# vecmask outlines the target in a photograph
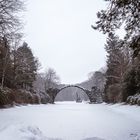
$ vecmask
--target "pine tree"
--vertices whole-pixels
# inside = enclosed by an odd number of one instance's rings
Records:
[[[136,93],[138,89],[136,79],[137,76],[135,75],[137,75],[136,72],[135,68],[132,68],[128,70],[124,77],[123,92],[122,90],[123,94],[123,101],[125,102],[128,96],[130,96],[136,94]]]
[[[122,90],[121,90],[123,98],[123,101],[126,101],[126,99],[129,95],[133,95],[140,91],[140,62],[140,21],[139,23],[140,15],[140,1],[138,0],[105,0],[109,4],[106,10],[102,10],[96,14],[99,20],[97,21],[95,26],[92,26],[92,28],[96,29],[103,32],[104,34],[108,34],[108,36],[115,34],[116,30],[121,28],[123,24],[123,26],[126,32],[123,42],[124,42],[122,45],[123,49],[122,50],[125,62],[122,66],[122,68],[126,68],[122,71],[124,71],[121,75],[121,79],[122,83],[121,86]],[[113,69],[114,70],[116,71],[115,73],[120,72],[116,67],[115,65],[114,69],[112,64],[109,73],[112,72],[114,73]],[[109,86],[110,82],[114,82],[114,78],[113,77],[109,80],[107,80],[106,89],[108,89],[108,84]],[[123,53],[127,50],[126,49],[130,51],[127,51],[129,55],[127,57],[127,53]],[[130,53],[132,53],[134,57],[130,57]]]
[[[16,53],[16,57],[15,64],[16,62],[15,66],[16,64],[15,73],[15,77],[16,85],[20,87],[21,88],[28,89],[32,88],[33,84],[34,81],[37,73],[38,63],[37,59],[33,56],[33,54],[31,50],[28,46],[28,44],[24,42],[22,46],[17,49]]]
[[[105,100],[108,102],[114,102],[121,101],[121,99],[123,95],[121,95],[121,92],[123,84],[123,77],[127,69],[129,64],[129,60],[127,56],[125,55],[125,51],[122,47],[123,43],[123,41],[119,40],[119,38],[113,35],[111,35],[110,38],[108,38],[106,46],[106,48],[105,48],[108,54],[107,57],[107,64],[106,79],[107,77],[105,88]]]

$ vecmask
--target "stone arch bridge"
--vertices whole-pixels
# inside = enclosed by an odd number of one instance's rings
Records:
[[[50,103],[54,103],[55,99],[57,95],[58,94],[63,90],[67,88],[72,87],[78,88],[85,92],[85,95],[86,93],[89,99],[91,104],[92,103],[95,102],[94,97],[94,92],[93,94],[92,90],[88,90],[80,86],[76,85],[68,85],[59,89],[57,88],[49,88],[47,91],[48,96],[49,94],[50,99]]]

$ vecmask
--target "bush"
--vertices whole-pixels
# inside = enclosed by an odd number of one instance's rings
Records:
[[[40,92],[42,93],[38,94],[32,91],[32,92],[20,89],[19,90],[15,90],[15,89],[12,90],[8,88],[1,89],[0,87],[0,106],[1,108],[9,106],[17,105],[22,104],[20,105],[29,104],[41,104],[39,103],[45,104],[49,103],[50,99],[48,95],[44,93]]]
[[[49,103],[50,99],[49,95],[43,92],[41,92],[39,93],[41,101],[42,104],[46,104]]]
[[[40,104],[41,103],[40,99],[41,100],[39,96],[40,95],[34,94],[33,95],[33,104]]]
[[[140,93],[135,94],[134,96],[130,96],[128,97],[126,102],[129,104],[134,105],[140,105]]]
[[[10,96],[11,90],[8,88],[1,89],[0,87],[0,107],[5,107],[7,105],[12,105],[12,102],[14,101],[11,100],[9,94]]]

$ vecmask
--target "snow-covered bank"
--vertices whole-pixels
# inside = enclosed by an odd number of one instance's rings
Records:
[[[115,105],[95,104],[76,103],[72,102],[60,102],[53,105],[35,105],[31,106],[31,105],[21,107],[17,107],[9,109],[4,109],[0,110],[0,140],[60,140],[58,139],[67,140],[140,140],[140,107],[135,106],[123,105],[118,105],[120,104]]]

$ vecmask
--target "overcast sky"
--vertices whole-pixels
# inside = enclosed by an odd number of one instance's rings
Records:
[[[61,82],[67,84],[72,84],[81,82],[87,79],[90,72],[98,70],[105,65],[106,54],[104,48],[105,41],[105,37],[101,32],[95,31],[91,28],[91,24],[94,24],[97,19],[95,14],[101,9],[105,9],[106,6],[104,0],[29,0],[27,4],[27,9],[25,17],[26,22],[25,31],[25,39],[33,50],[34,54],[38,57],[41,63],[42,67],[42,71],[49,67],[54,68],[61,79]]]

